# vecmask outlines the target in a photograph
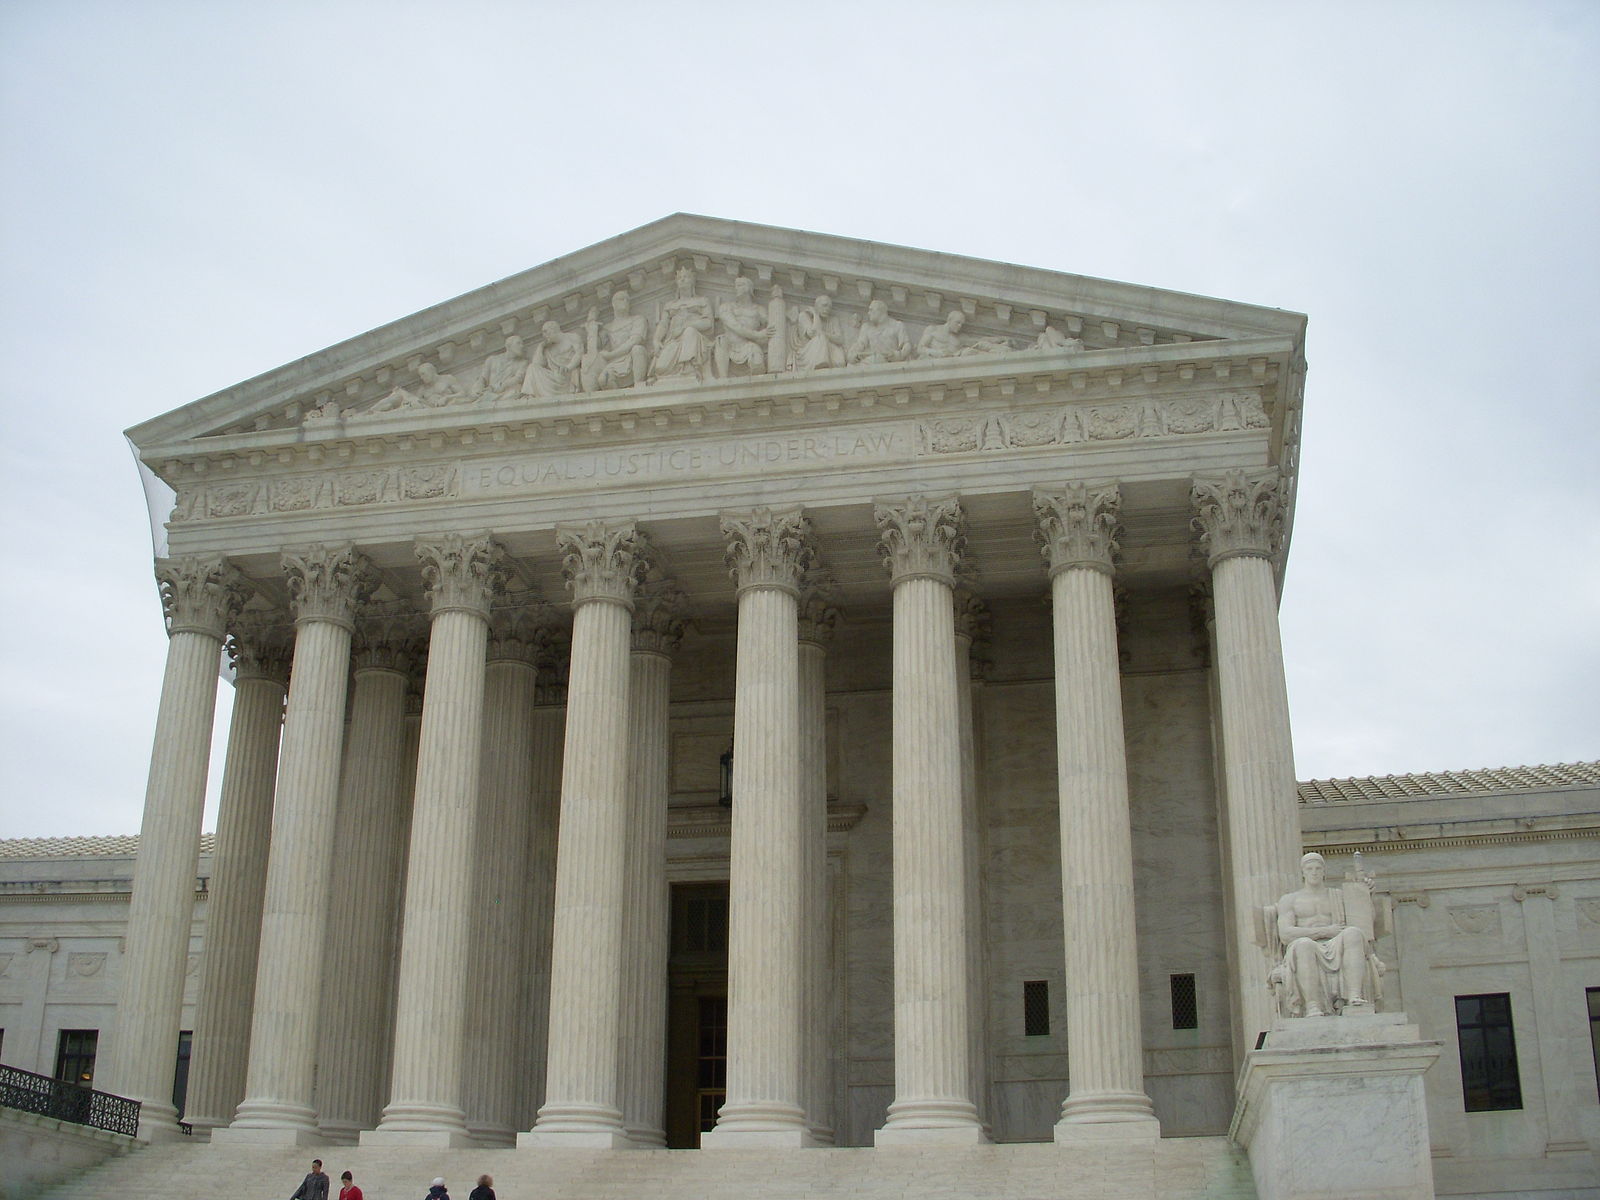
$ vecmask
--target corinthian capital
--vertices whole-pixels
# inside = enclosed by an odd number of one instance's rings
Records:
[[[632,521],[612,523],[592,521],[586,523],[557,526],[556,531],[558,547],[562,550],[564,571],[576,606],[596,599],[631,606],[633,593],[649,567],[647,541]]]
[[[807,572],[802,580],[798,610],[798,641],[824,647],[831,640],[834,630],[840,619],[840,612],[836,605],[838,590],[836,582],[828,572],[817,568]]]
[[[771,587],[798,593],[802,577],[814,557],[809,520],[800,508],[775,512],[763,506],[748,514],[722,514],[721,528],[726,544],[725,558],[730,572],[740,590],[755,587]]]
[[[169,635],[181,632],[196,632],[222,639],[232,621],[242,609],[251,592],[243,576],[226,558],[186,557],[157,559],[155,571]]]
[[[1236,556],[1270,557],[1276,553],[1282,538],[1283,500],[1279,471],[1272,469],[1262,473],[1247,473],[1241,470],[1228,471],[1219,477],[1194,479],[1190,496],[1198,514],[1191,524],[1201,532],[1201,543],[1212,567],[1224,559]]]
[[[953,586],[964,555],[966,540],[964,513],[957,497],[952,496],[930,500],[923,496],[912,496],[903,501],[879,503],[875,507],[875,520],[880,529],[879,553],[894,583],[915,578],[933,578]]]
[[[283,551],[283,568],[286,574],[291,606],[297,622],[312,620],[327,621],[353,630],[356,612],[376,588],[376,578],[369,559],[348,544],[331,546],[318,543],[300,549]]]
[[[685,625],[686,597],[677,585],[669,581],[642,584],[635,595],[632,631],[632,650],[670,655],[680,644]]]
[[[418,652],[424,631],[423,620],[409,603],[397,602],[392,604],[367,607],[357,625],[352,648],[352,661],[356,670],[387,670],[403,674],[409,670]]]
[[[258,610],[242,612],[230,625],[230,634],[226,647],[237,680],[256,678],[287,685],[293,650],[293,626],[286,613],[279,610]]]
[[[487,619],[493,601],[504,589],[507,576],[505,551],[488,532],[470,534],[448,533],[438,537],[418,539],[413,550],[422,565],[421,573],[432,615],[450,611],[463,611]]]
[[[496,605],[491,617],[487,661],[509,661],[524,662],[537,668],[548,664],[553,656],[553,643],[557,616],[553,607],[531,590],[506,597],[505,603]]]
[[[1033,506],[1038,525],[1037,536],[1042,544],[1041,554],[1048,560],[1050,577],[1073,567],[1084,567],[1111,574],[1118,545],[1116,538],[1120,505],[1120,491],[1115,483],[1091,486],[1076,481],[1058,489],[1035,489],[1033,496]]]

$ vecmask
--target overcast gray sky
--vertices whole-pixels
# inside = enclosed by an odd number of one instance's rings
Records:
[[[1310,318],[1302,485],[1282,617],[1301,778],[1600,758],[1600,490],[1595,350],[1600,298],[1600,3],[985,3],[591,4],[0,0],[0,170],[4,170],[0,498],[8,552],[0,620],[0,836],[136,832],[165,649],[144,502],[121,429],[362,331],[670,213],[687,211],[947,251],[1304,311]]]

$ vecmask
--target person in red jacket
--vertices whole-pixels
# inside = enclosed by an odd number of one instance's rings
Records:
[[[351,1171],[347,1170],[341,1174],[341,1186],[337,1200],[364,1200],[362,1191],[353,1181],[353,1175]]]

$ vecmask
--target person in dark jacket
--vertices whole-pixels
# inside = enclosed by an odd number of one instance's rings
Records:
[[[307,1174],[299,1187],[291,1196],[289,1200],[328,1200],[330,1180],[322,1169],[322,1159],[313,1159],[311,1166],[311,1171]]]
[[[443,1178],[435,1178],[423,1200],[450,1200]]]
[[[496,1196],[492,1186],[493,1182],[492,1177],[486,1174],[480,1176],[476,1186],[470,1194],[469,1200],[496,1200]]]

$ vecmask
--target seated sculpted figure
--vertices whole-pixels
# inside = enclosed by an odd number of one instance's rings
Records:
[[[629,294],[625,289],[612,294],[613,319],[601,330],[596,313],[591,309],[586,326],[588,343],[582,365],[581,375],[584,391],[592,391],[623,387],[628,385],[643,386],[647,377],[649,357],[646,345],[649,334],[649,324],[645,316],[632,314]]]
[[[1361,874],[1358,863],[1355,882],[1333,889],[1325,883],[1326,863],[1320,854],[1311,851],[1301,859],[1302,888],[1281,897],[1276,906],[1276,936],[1284,954],[1270,981],[1279,996],[1281,1014],[1287,1016],[1333,1016],[1345,1011],[1371,1012],[1378,995],[1378,978],[1383,968],[1373,952],[1372,876]],[[1361,916],[1347,910],[1353,902],[1366,910]]]
[[[832,294],[822,293],[816,297],[814,305],[800,309],[795,319],[794,370],[807,370],[842,367],[846,364],[847,332],[839,317],[833,313]]]
[[[694,271],[687,267],[680,267],[675,274],[676,295],[661,307],[654,334],[654,356],[651,366],[651,377],[659,382],[681,376],[702,383],[707,377],[707,368],[712,356],[712,333],[714,321],[710,299],[696,295]]]
[[[442,373],[431,363],[423,362],[416,368],[420,383],[415,392],[399,387],[371,407],[367,413],[378,413],[405,408],[438,408],[457,403],[465,403],[468,398],[453,375]]]
[[[767,370],[767,344],[776,332],[766,319],[766,312],[753,300],[753,283],[747,278],[739,275],[734,282],[734,298],[719,305],[717,315],[723,331],[715,339],[714,356],[719,377],[728,378],[735,368],[747,374],[761,374]]]
[[[486,357],[479,374],[474,394],[479,399],[505,399],[515,397],[520,393],[529,362],[521,336],[513,334],[506,337],[504,352]]]
[[[522,393],[544,398],[576,393],[580,386],[580,374],[584,353],[584,338],[575,332],[565,334],[554,320],[546,320],[541,327],[542,342],[528,364],[521,386]],[[597,315],[591,309],[590,318],[598,331]]]
[[[965,314],[959,310],[953,310],[948,314],[944,324],[931,326],[926,329],[919,340],[916,352],[917,358],[948,358],[957,356],[962,352],[963,346],[959,335],[965,323]]]
[[[881,300],[873,300],[868,307],[866,319],[848,353],[848,360],[851,364],[903,362],[911,356],[911,346],[902,323],[887,316],[887,304]]]

